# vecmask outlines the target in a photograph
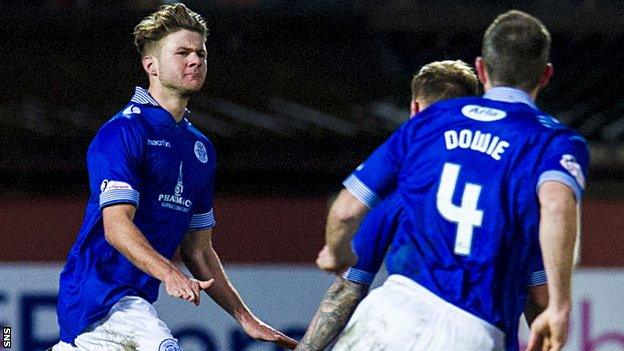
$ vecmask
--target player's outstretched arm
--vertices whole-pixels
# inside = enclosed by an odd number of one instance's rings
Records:
[[[184,262],[194,276],[201,280],[214,279],[214,283],[210,288],[205,290],[217,304],[234,317],[248,335],[255,339],[272,342],[289,349],[294,349],[297,345],[296,341],[261,321],[251,312],[227,277],[220,260],[212,245],[212,229],[206,229],[188,232],[182,243],[180,252]]]
[[[108,242],[138,268],[164,283],[166,291],[169,295],[183,299],[198,305],[200,301],[200,291],[209,287],[213,282],[209,280],[205,281],[199,281],[188,277],[183,273],[169,260],[157,252],[133,222],[134,215],[136,210],[133,205],[125,204],[116,204],[102,209],[105,237]]]
[[[550,181],[541,185],[539,190],[540,214],[540,242],[544,265],[547,274],[549,299],[548,306],[545,311],[538,316],[532,324],[528,350],[559,350],[566,344],[571,306],[571,281],[574,247],[577,230],[577,211],[575,198],[573,192],[566,184]]]
[[[335,281],[326,293],[303,338],[295,350],[298,351],[317,351],[324,350],[339,334],[343,330],[358,304],[367,294],[369,287],[370,286],[349,281],[341,277],[337,277]]]
[[[316,262],[318,266],[322,269],[330,272],[339,273],[352,266],[357,262],[357,257],[353,251],[351,241],[362,219],[369,209],[366,205],[347,190],[343,189],[331,207],[328,216],[326,230],[326,243]]]

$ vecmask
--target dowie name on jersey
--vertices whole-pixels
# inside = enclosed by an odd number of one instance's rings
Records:
[[[508,142],[500,138],[489,133],[484,133],[478,130],[474,131],[467,129],[460,130],[462,131],[449,130],[444,133],[445,144],[448,151],[458,148],[472,150],[487,154],[495,160],[500,160],[501,156],[510,145]]]

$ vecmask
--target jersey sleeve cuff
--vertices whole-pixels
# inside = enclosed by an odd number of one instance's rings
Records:
[[[536,190],[538,191],[541,185],[545,182],[550,181],[554,181],[562,183],[570,187],[574,194],[577,202],[581,201],[583,190],[573,177],[563,172],[555,170],[550,170],[552,171],[547,171],[541,174],[538,180]]]
[[[379,202],[379,198],[374,191],[373,191],[360,180],[356,175],[352,174],[347,179],[343,181],[343,184],[348,191],[354,196],[368,207],[372,208]]]
[[[529,287],[533,286],[542,285],[547,283],[547,278],[545,270],[540,270],[542,271],[537,271],[532,273],[528,284]]]
[[[203,229],[212,228],[216,224],[214,216],[213,209],[212,208],[209,212],[200,214],[194,214],[191,219],[189,226],[189,229]]]
[[[133,189],[115,189],[101,193],[99,199],[99,205],[100,209],[101,209],[107,206],[119,203],[130,203],[137,207],[138,207],[139,203],[139,192]]]
[[[352,282],[368,285],[371,285],[375,277],[375,274],[361,270],[353,268],[348,268],[342,275],[343,278]]]

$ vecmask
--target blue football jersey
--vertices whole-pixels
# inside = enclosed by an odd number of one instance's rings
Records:
[[[370,285],[381,267],[398,225],[398,220],[401,214],[400,199],[398,196],[389,196],[372,209],[364,218],[353,238],[352,243],[353,248],[358,257],[357,264],[345,271],[342,275],[346,280],[362,284]]]
[[[370,285],[380,269],[385,256],[393,240],[401,214],[400,197],[393,194],[376,205],[366,216],[355,234],[352,242],[354,250],[358,257],[357,263],[342,274],[343,278],[359,284]],[[529,269],[531,273],[527,288],[548,283],[539,246],[535,246],[529,257]],[[506,338],[509,345],[508,350],[516,350],[513,346],[518,340],[514,337]],[[517,322],[510,329],[504,332],[509,335],[517,335]],[[517,312],[511,310],[511,315]],[[507,307],[518,307],[511,305]]]
[[[152,303],[158,298],[159,281],[140,270],[107,242],[104,236],[102,213],[104,207],[122,203],[134,205],[136,209],[134,223],[157,252],[170,260],[188,230],[210,228],[215,224],[213,212],[213,188],[215,172],[215,152],[211,142],[185,119],[179,123],[150,96],[147,91],[137,87],[134,97],[126,107],[101,127],[88,149],[87,162],[91,195],[88,201],[84,220],[75,242],[68,255],[66,264],[61,274],[58,305],[57,309],[61,340],[70,343],[91,324],[104,317],[122,296],[138,296]]]
[[[391,195],[377,205],[366,215],[354,236],[352,242],[353,248],[358,257],[357,263],[353,266],[347,269],[341,276],[350,281],[366,285],[370,285],[381,268],[383,262],[387,252],[393,240],[398,224],[399,218],[402,212],[400,202],[400,197]],[[540,249],[536,247],[530,259],[530,266],[531,276],[527,286],[534,286],[548,283],[547,282]]]
[[[395,192],[403,211],[398,218],[396,232],[386,260],[389,273],[408,277],[447,301],[506,332],[508,346],[517,348],[517,333],[518,321],[526,299],[527,286],[531,284],[533,260],[539,250],[539,204],[537,194],[540,184],[550,180],[568,184],[579,202],[583,192],[589,158],[588,145],[578,134],[536,108],[530,97],[521,91],[509,88],[493,88],[482,98],[460,98],[436,103],[402,126],[363,163],[343,184],[350,192],[371,208],[380,200]]]

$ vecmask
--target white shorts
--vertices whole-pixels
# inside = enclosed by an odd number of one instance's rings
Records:
[[[180,351],[181,349],[164,322],[159,319],[153,306],[142,298],[134,296],[126,296],[114,305],[106,317],[91,326],[74,340],[74,346],[68,343],[60,342],[53,347],[51,351],[74,351],[78,350],[91,351]]]
[[[368,350],[372,351],[385,350],[444,351],[453,350],[472,351],[505,350],[505,337],[502,331],[481,319],[445,301],[410,279],[399,275],[391,275],[382,286],[374,290],[359,304],[344,331],[339,337],[333,350]]]

